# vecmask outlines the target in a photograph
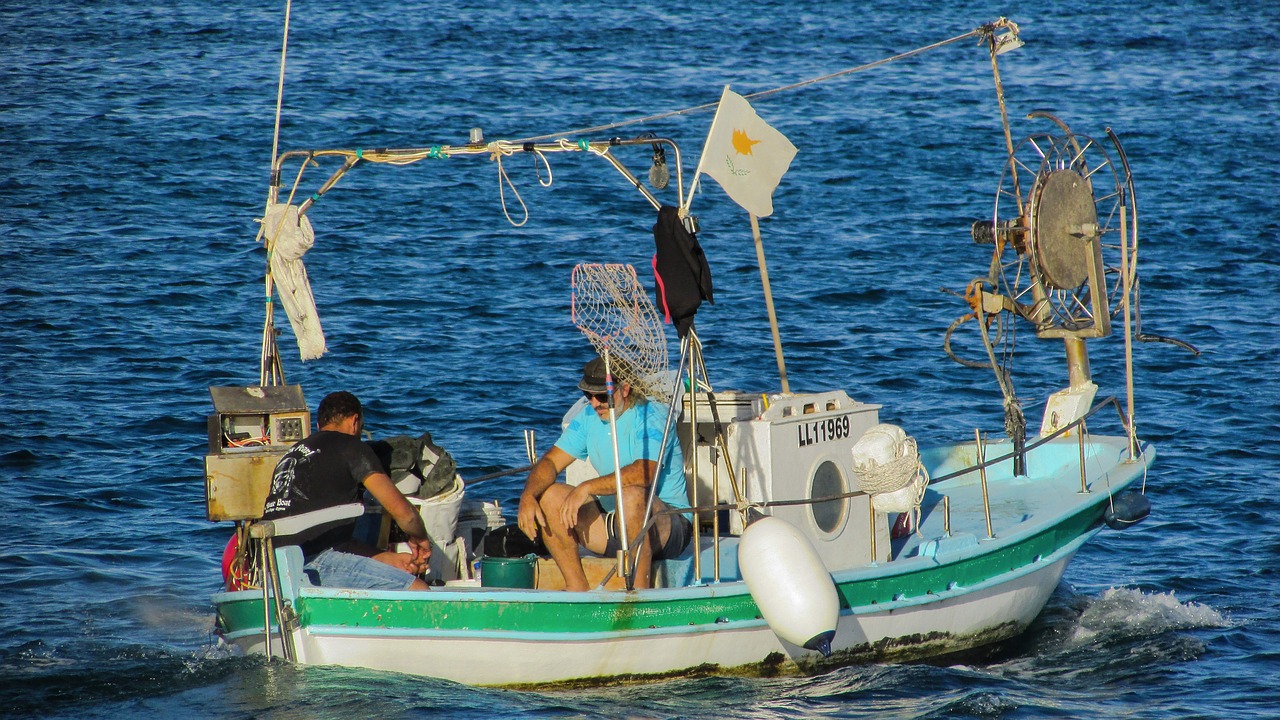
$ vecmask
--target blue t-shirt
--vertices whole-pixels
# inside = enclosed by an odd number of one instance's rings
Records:
[[[642,401],[630,407],[616,418],[618,433],[618,456],[623,468],[639,459],[658,460],[668,409],[667,405],[654,401]],[[587,403],[570,421],[554,445],[575,458],[588,460],[599,476],[611,475],[615,469],[609,422],[603,419]],[[670,435],[657,482],[657,497],[674,509],[689,507],[687,495],[683,456],[674,429]],[[607,512],[616,509],[615,497],[611,495],[599,498]]]

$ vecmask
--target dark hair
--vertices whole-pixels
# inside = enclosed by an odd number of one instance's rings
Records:
[[[338,391],[325,396],[321,401],[317,411],[317,426],[322,428],[330,424],[340,421],[346,417],[362,417],[362,408],[359,400],[352,393],[344,391]]]

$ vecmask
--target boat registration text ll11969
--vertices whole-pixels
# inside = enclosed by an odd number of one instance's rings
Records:
[[[850,433],[850,421],[848,415],[836,418],[801,423],[797,426],[798,440],[798,446],[803,447],[814,444],[848,437]]]

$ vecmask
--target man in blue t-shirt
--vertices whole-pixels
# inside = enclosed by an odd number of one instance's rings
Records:
[[[609,397],[605,362],[597,357],[585,365],[579,386],[589,403],[571,420],[557,441],[534,465],[520,498],[518,524],[531,540],[544,528],[543,540],[564,577],[567,590],[588,590],[588,585],[578,553],[579,544],[600,556],[613,557],[622,547],[617,513],[614,453],[609,416]],[[687,546],[693,528],[687,515],[667,513],[668,508],[688,508],[683,456],[673,431],[662,447],[668,407],[640,396],[627,381],[616,382],[612,398],[616,413],[617,451],[623,486],[622,508],[629,545],[643,525],[650,486],[661,457],[652,526],[638,548],[632,548],[635,566],[635,588],[649,588],[651,560],[678,556]],[[588,460],[597,476],[574,487],[555,480],[576,459]]]

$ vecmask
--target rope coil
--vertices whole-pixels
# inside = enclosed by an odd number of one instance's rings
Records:
[[[908,436],[901,447],[900,456],[879,465],[873,462],[865,464],[854,461],[853,471],[859,487],[865,494],[874,495],[896,492],[909,485],[916,480],[922,470],[916,440]]]

